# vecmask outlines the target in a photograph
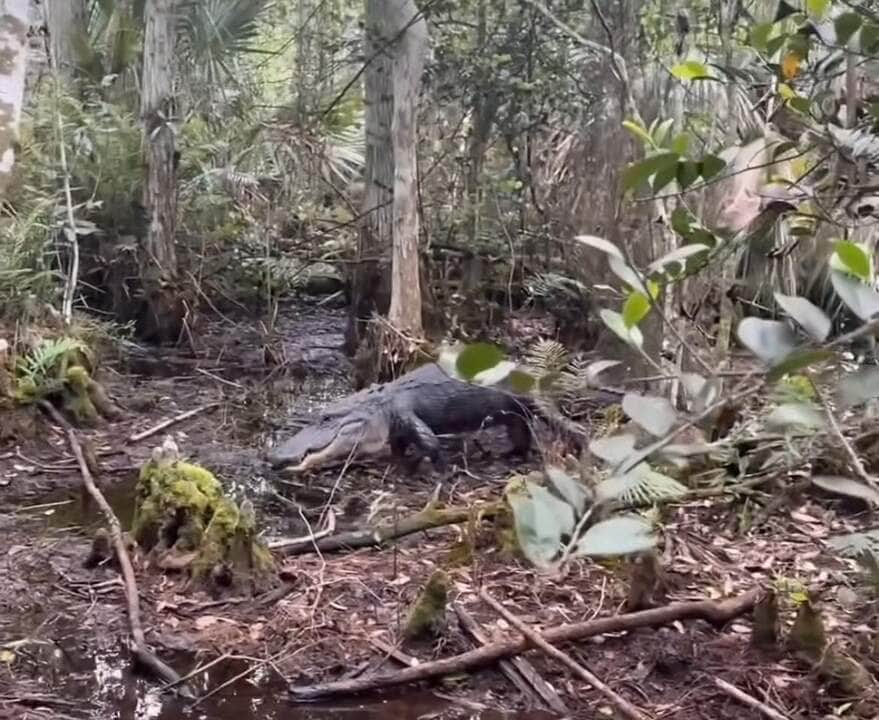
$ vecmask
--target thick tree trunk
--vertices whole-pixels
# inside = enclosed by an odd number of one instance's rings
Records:
[[[13,169],[24,93],[27,52],[28,0],[6,0],[0,6],[0,55],[4,60],[0,65],[0,199],[5,194]]]
[[[81,44],[86,41],[86,8],[84,0],[45,0],[45,16],[49,33],[51,58],[61,77],[69,81],[76,77],[80,59]]]
[[[417,120],[418,92],[425,62],[428,36],[426,24],[413,0],[397,0],[388,4],[392,5],[394,36],[399,35],[396,47],[393,76],[394,106],[392,131],[395,165],[395,174],[393,200],[393,241],[392,284],[389,320],[392,325],[411,336],[419,337],[423,335],[418,245],[419,241],[419,223],[417,197]]]
[[[177,200],[174,133],[169,123],[174,111],[173,87],[175,47],[175,0],[148,0],[145,7],[145,26],[141,116],[144,124],[146,155],[146,184],[144,194],[144,206],[149,218],[147,235],[143,242],[142,279],[147,300],[149,316],[141,329],[145,337],[163,342],[178,340],[182,329],[183,307],[177,285],[178,268],[175,243]]]
[[[356,261],[351,278],[351,298],[349,324],[346,335],[346,348],[351,354],[356,351],[363,337],[364,324],[374,312],[387,313],[390,302],[390,267],[388,262],[392,241],[392,227],[394,171],[394,153],[391,137],[393,105],[392,65],[393,57],[387,12],[387,0],[365,0],[364,52],[367,64],[364,75],[365,141],[366,146],[364,177],[365,189]]]

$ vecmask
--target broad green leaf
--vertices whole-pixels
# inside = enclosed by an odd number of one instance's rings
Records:
[[[547,477],[561,495],[574,510],[577,516],[582,516],[589,498],[589,494],[581,483],[559,467],[547,466],[545,469]]]
[[[664,120],[655,122],[651,127],[653,128],[652,132],[655,142],[660,146],[665,146],[666,139],[668,135],[675,123],[675,118],[667,118]]]
[[[689,149],[691,138],[689,133],[685,132],[681,132],[674,137],[670,144],[670,149],[680,155],[685,155]]]
[[[690,215],[684,207],[679,206],[672,212],[671,221],[672,229],[677,233],[685,237],[689,236],[691,221]]]
[[[784,100],[788,100],[792,99],[797,96],[796,92],[786,83],[778,83],[778,90],[780,97]]]
[[[623,261],[624,256],[618,247],[605,239],[599,237],[588,235],[575,236],[576,241],[599,250],[612,257],[616,257]]]
[[[622,315],[623,321],[628,328],[638,325],[649,313],[652,307],[650,301],[646,295],[640,292],[630,292],[630,293],[624,305]]]
[[[801,403],[786,403],[773,408],[766,420],[767,425],[780,428],[799,427],[814,429],[819,429],[825,427],[826,419],[824,413],[811,404]]]
[[[867,251],[857,244],[849,241],[837,241],[834,245],[834,253],[831,259],[831,268],[838,271],[844,269],[864,280],[869,280],[872,276],[872,263]],[[838,263],[841,263],[843,267],[839,267]]]
[[[668,253],[664,256],[650,265],[647,273],[652,274],[661,271],[668,265],[672,263],[682,263],[692,256],[711,250],[708,246],[696,243],[684,245]]]
[[[628,165],[622,173],[622,183],[625,190],[633,190],[646,183],[649,178],[661,169],[669,165],[673,165],[677,163],[678,157],[677,153],[669,152],[665,152],[647,158],[642,161]]]
[[[696,373],[690,372],[683,372],[680,377],[682,386],[687,396],[691,399],[697,397],[704,387],[707,381],[704,377]]]
[[[653,177],[651,185],[652,189],[655,194],[659,194],[663,190],[667,188],[677,177],[680,163],[674,163],[666,166],[657,171]],[[675,188],[670,188],[668,192],[673,192]]]
[[[573,532],[576,522],[573,508],[567,503],[553,495],[547,488],[528,481],[527,486],[530,494],[538,509],[537,517],[542,518],[551,518],[560,536],[569,535]]]
[[[708,67],[703,64],[696,61],[689,60],[678,64],[671,68],[671,74],[679,80],[687,81],[691,80],[711,77]]]
[[[702,158],[700,165],[700,174],[705,180],[709,180],[726,168],[726,161],[719,157],[718,156],[709,154]]]
[[[810,115],[811,109],[811,102],[807,97],[798,96],[787,101],[791,108],[804,115]]]
[[[831,321],[823,311],[804,297],[786,295],[776,292],[774,296],[776,301],[787,314],[792,318],[810,335],[819,342],[825,341],[831,331]]]
[[[754,25],[750,32],[750,41],[753,47],[760,51],[765,51],[767,48],[767,44],[773,29],[774,23],[768,22],[767,22]]]
[[[625,555],[642,552],[652,549],[656,544],[656,539],[652,532],[652,527],[637,515],[615,517],[605,520],[590,527],[578,541],[576,554],[596,557]]]
[[[771,368],[767,375],[768,382],[774,382],[787,375],[793,374],[819,363],[825,362],[835,357],[835,353],[827,349],[804,349],[793,352]]]
[[[879,294],[872,287],[849,275],[836,271],[831,271],[831,282],[836,292],[848,308],[862,320],[866,321],[871,319],[879,310]]]
[[[618,465],[630,457],[633,453],[635,448],[636,440],[635,436],[627,434],[598,438],[590,442],[589,447],[590,452],[612,466]]]
[[[823,18],[831,4],[831,0],[806,0],[806,7],[809,14],[819,20]]]
[[[615,475],[599,483],[594,489],[596,502],[601,503],[613,500],[625,505],[640,505],[656,503],[683,497],[688,491],[686,487],[674,479],[654,470],[646,463],[641,463],[630,471],[622,475]]]
[[[517,367],[516,363],[508,360],[502,360],[494,366],[476,373],[471,379],[475,384],[487,386],[493,386],[505,380]]]
[[[539,511],[537,505],[532,498],[525,494],[513,493],[508,493],[507,500],[512,510],[517,540],[524,555],[530,562],[539,567],[548,567],[559,552],[561,541],[561,534],[553,523],[545,518],[538,518],[538,512],[546,513],[545,509]]]
[[[638,291],[646,294],[648,292],[641,277],[637,271],[630,267],[623,259],[612,256],[608,258],[608,264],[610,268],[625,285],[632,290]]]
[[[643,335],[637,326],[630,328],[626,326],[620,313],[604,308],[598,314],[607,327],[626,343],[635,347],[641,347],[643,344]]]
[[[879,368],[871,367],[860,369],[843,377],[839,384],[839,397],[844,406],[851,407],[875,398],[879,396]]]
[[[503,361],[505,355],[497,346],[487,343],[477,343],[467,346],[458,354],[455,365],[458,372],[463,378],[470,380],[483,371],[491,369]]]
[[[634,135],[643,141],[647,145],[654,146],[654,142],[652,137],[647,130],[635,121],[626,120],[621,124]]]
[[[834,23],[837,43],[841,46],[845,46],[851,38],[857,31],[861,27],[862,21],[860,14],[853,12],[844,12],[835,18]]]
[[[798,9],[784,0],[780,0],[776,8],[776,13],[773,21],[776,23],[788,17],[797,13]]]
[[[623,410],[628,417],[651,434],[661,438],[671,430],[678,418],[675,410],[666,398],[655,396],[646,396],[628,392],[624,397],[622,403]]]
[[[879,48],[879,24],[872,22],[866,22],[861,29],[860,44],[862,54],[874,56]]]
[[[532,391],[536,383],[534,376],[520,369],[509,372],[508,381],[512,390],[517,393],[522,394],[526,394]]]
[[[701,173],[701,164],[691,160],[687,160],[678,163],[676,169],[675,177],[681,189],[684,190],[690,187],[699,177]]]
[[[784,322],[765,320],[749,316],[741,321],[737,329],[737,335],[741,343],[756,356],[767,364],[773,365],[781,361],[796,348],[796,336],[789,326]]]
[[[818,475],[811,478],[813,484],[829,492],[837,494],[861,499],[873,505],[879,505],[879,492],[862,481],[840,476]]]

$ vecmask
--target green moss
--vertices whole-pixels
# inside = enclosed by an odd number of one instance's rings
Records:
[[[444,624],[449,585],[449,580],[445,572],[441,570],[435,570],[411,609],[403,630],[404,638],[411,640],[426,636],[432,636],[438,634]]]

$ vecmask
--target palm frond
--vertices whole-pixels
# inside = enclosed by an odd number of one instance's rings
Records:
[[[540,377],[561,373],[567,366],[569,361],[567,349],[559,342],[549,339],[541,339],[527,349],[525,356],[525,364]]]
[[[625,505],[638,506],[679,498],[687,493],[687,488],[672,478],[657,472],[645,465],[641,465],[625,475],[613,476],[599,483],[595,489],[596,497],[602,500],[616,500]]]

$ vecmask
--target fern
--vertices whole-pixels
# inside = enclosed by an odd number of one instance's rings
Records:
[[[595,489],[596,497],[603,500],[616,500],[625,505],[635,506],[651,504],[681,497],[687,493],[687,488],[672,478],[657,472],[645,465],[641,465],[625,475],[612,477],[599,483]]]
[[[568,366],[568,352],[562,344],[554,340],[548,339],[541,339],[527,349],[524,363],[540,377],[560,373]]]
[[[88,350],[84,344],[75,338],[65,337],[46,339],[42,341],[22,358],[19,365],[19,375],[24,379],[34,384],[38,387],[51,379],[58,374],[59,367],[70,354],[77,353],[87,354]]]

